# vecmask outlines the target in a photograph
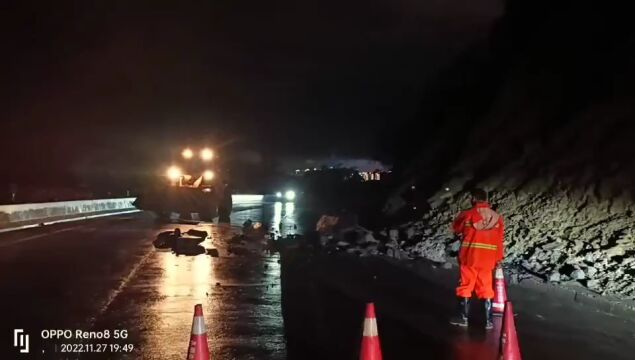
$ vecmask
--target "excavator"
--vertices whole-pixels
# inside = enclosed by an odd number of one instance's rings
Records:
[[[197,151],[189,147],[182,150],[178,163],[169,166],[159,182],[141,194],[134,203],[139,209],[154,212],[161,221],[186,223],[195,222],[213,222],[214,218],[218,217],[220,222],[229,222],[229,216],[232,207],[231,198],[231,192],[226,182],[220,177],[214,162],[215,154],[211,148],[205,147]]]

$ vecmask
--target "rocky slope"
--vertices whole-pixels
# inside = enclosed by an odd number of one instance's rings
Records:
[[[565,190],[555,190],[548,194],[530,194],[511,191],[500,191],[491,200],[498,205],[498,209],[506,218],[506,257],[505,262],[542,277],[548,281],[557,282],[575,280],[597,293],[615,295],[635,299],[635,244],[633,219],[630,207],[611,209],[611,204],[577,197]],[[464,196],[447,198],[425,216],[423,221],[405,225],[404,229],[415,228],[413,237],[420,236],[417,243],[404,249],[414,257],[422,257],[443,263],[457,248],[456,240],[449,232],[450,223],[457,210],[457,204],[462,200],[465,205],[468,199]]]
[[[485,110],[477,112],[461,107],[461,99],[450,103],[458,109],[446,121],[454,122],[452,126],[438,126],[426,137],[437,140],[420,143],[421,155],[401,170],[405,180],[397,194],[413,185],[426,190],[424,219],[404,226],[418,240],[404,248],[412,255],[443,261],[456,245],[448,226],[458,210],[467,206],[466,192],[477,185],[490,191],[492,201],[506,220],[506,262],[554,282],[576,281],[599,293],[635,299],[635,153],[635,109],[632,105],[635,93],[635,32],[622,15],[627,12],[594,2],[509,1],[506,14],[491,39],[485,68],[491,76],[479,97]],[[406,205],[396,196],[387,205],[402,208]]]

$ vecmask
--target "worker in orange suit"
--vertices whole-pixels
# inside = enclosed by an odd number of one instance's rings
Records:
[[[493,329],[492,314],[492,300],[495,295],[492,282],[493,272],[503,258],[504,223],[502,216],[492,210],[487,200],[487,193],[481,189],[475,189],[471,195],[472,208],[460,213],[452,225],[453,232],[461,237],[461,246],[458,259],[460,267],[460,283],[456,290],[459,301],[459,313],[450,320],[451,324],[464,327],[468,327],[468,316],[471,296],[474,291],[477,297],[484,300],[486,315],[486,329]]]

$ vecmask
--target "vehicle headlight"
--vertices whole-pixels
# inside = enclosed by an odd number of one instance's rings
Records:
[[[209,170],[206,170],[203,174],[204,180],[209,181],[213,179],[215,175],[213,171]]]
[[[296,195],[295,191],[289,190],[285,192],[285,198],[290,201],[294,200],[296,197]]]
[[[166,174],[169,179],[173,181],[177,181],[178,179],[182,177],[182,173],[181,169],[175,166],[170,166],[172,167],[169,167]]]
[[[282,196],[282,192],[276,192],[276,196],[277,198],[281,198]]]
[[[187,159],[191,159],[193,156],[193,151],[189,148],[187,148],[183,150],[182,153],[181,152],[183,158]]]
[[[200,156],[203,161],[211,161],[214,155],[212,150],[208,148],[203,148],[205,149],[201,150]]]

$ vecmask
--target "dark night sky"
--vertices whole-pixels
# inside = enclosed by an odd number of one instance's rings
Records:
[[[2,151],[9,160],[4,165],[21,174],[26,169],[71,167],[82,161],[121,163],[143,162],[151,152],[170,144],[208,137],[217,143],[233,141],[241,147],[272,154],[343,155],[369,155],[381,123],[413,118],[425,81],[474,42],[485,37],[494,20],[502,13],[502,0],[289,1],[220,1],[196,2],[125,1],[17,2],[15,6],[2,4],[3,82],[1,97],[3,112]]]

